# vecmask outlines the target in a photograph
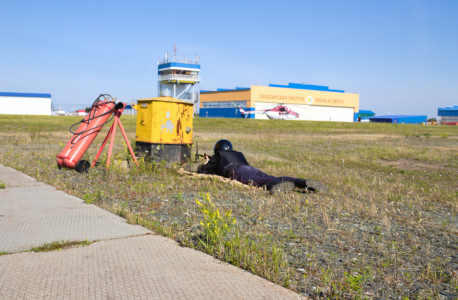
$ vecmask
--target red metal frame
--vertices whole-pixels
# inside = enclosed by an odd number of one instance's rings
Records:
[[[92,167],[94,167],[102,152],[109,138],[110,138],[110,142],[107,159],[106,169],[109,169],[112,152],[116,130],[117,125],[119,125],[121,132],[128,147],[132,158],[138,168],[139,166],[138,161],[137,161],[132,148],[126,134],[124,129],[120,120],[121,115],[124,110],[125,104],[122,109],[116,109],[114,113],[115,114],[113,123],[98,152],[93,162],[92,163]]]

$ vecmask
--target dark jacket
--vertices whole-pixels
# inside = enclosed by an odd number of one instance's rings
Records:
[[[221,176],[228,177],[229,172],[236,167],[242,165],[249,165],[244,156],[243,153],[235,151],[217,151],[210,159],[208,163],[204,165],[200,165],[197,170],[198,173],[207,174],[216,174]]]

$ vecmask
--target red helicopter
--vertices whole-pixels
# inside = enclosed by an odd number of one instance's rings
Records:
[[[282,104],[284,103],[278,103],[280,104],[271,109],[259,110],[249,111],[245,111],[242,107],[238,107],[241,113],[244,117],[250,114],[266,114],[269,119],[290,119],[299,118],[299,113],[298,113],[287,107]]]

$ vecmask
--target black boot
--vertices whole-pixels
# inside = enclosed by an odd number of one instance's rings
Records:
[[[306,182],[306,180],[304,179],[298,179],[294,181],[294,183],[295,187],[299,188],[304,189],[307,187]]]
[[[312,179],[298,179],[294,181],[294,183],[295,187],[299,188],[306,189],[313,192],[328,192],[328,189],[326,185],[320,182],[316,181]]]
[[[275,181],[271,181],[267,186],[267,190],[269,190],[270,191],[272,195],[276,195],[290,191],[293,191],[295,187],[294,183],[292,182],[285,182],[274,180]]]

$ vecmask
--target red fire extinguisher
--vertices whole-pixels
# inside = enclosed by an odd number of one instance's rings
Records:
[[[115,102],[111,96],[102,94],[94,102],[88,115],[80,122],[75,124],[70,128],[70,132],[73,133],[73,136],[58,156],[57,154],[57,163],[59,167],[77,168],[89,168],[89,164],[85,161],[80,163],[82,157],[105,124],[109,122],[109,117],[112,116],[116,106]],[[79,124],[77,131],[72,131],[73,127]],[[83,164],[78,167],[78,163]]]
[[[90,166],[89,162],[81,159],[84,154],[92,143],[105,124],[109,122],[113,119],[113,123],[91,166],[95,166],[109,138],[111,138],[107,159],[107,171],[110,165],[110,159],[112,152],[116,130],[116,127],[119,126],[133,161],[139,168],[139,164],[136,158],[125,131],[120,121],[120,117],[125,108],[125,104],[121,102],[117,102],[109,95],[101,94],[94,102],[88,115],[81,121],[70,127],[70,132],[73,133],[73,137],[67,144],[59,155],[57,155],[57,163],[59,168],[65,167],[72,168],[81,173],[88,172]],[[77,131],[73,132],[72,128],[79,124]]]

